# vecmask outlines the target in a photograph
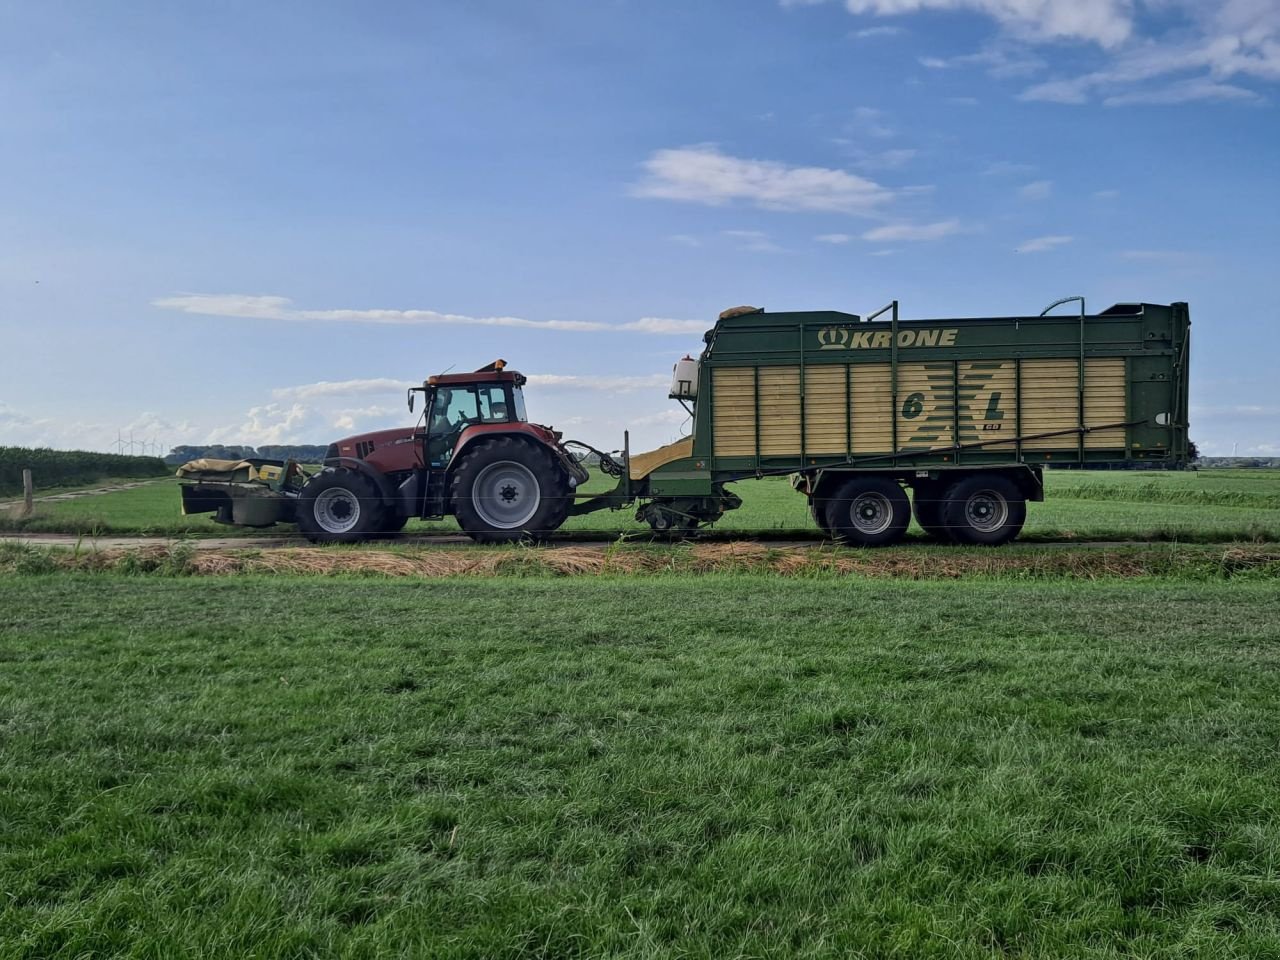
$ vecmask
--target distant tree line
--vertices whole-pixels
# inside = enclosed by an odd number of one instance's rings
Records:
[[[1244,468],[1257,469],[1280,468],[1280,457],[1201,457],[1195,461],[1197,466],[1209,468]]]
[[[34,484],[38,489],[59,486],[89,484],[108,478],[141,478],[166,475],[170,471],[162,458],[123,455],[88,451],[76,451],[0,446],[0,495],[22,492],[22,470],[32,470]]]
[[[284,460],[292,459],[305,463],[317,463],[323,460],[327,447],[323,445],[263,445],[256,448],[245,445],[208,444],[175,446],[164,458],[165,463],[179,465],[188,461],[201,458],[228,460],[239,460],[249,458]]]

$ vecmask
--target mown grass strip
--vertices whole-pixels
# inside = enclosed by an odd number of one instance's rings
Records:
[[[990,578],[1028,580],[1053,579],[1167,578],[1202,580],[1239,578],[1280,579],[1280,549],[1240,545],[1224,549],[1177,545],[1153,548],[958,549],[940,548],[856,550],[833,547],[773,548],[758,541],[652,546],[619,543],[598,547],[572,547],[345,549],[307,547],[266,550],[204,550],[190,543],[129,549],[43,549],[20,544],[0,544],[0,572],[21,573],[82,572],[206,576],[249,574],[436,578],[440,577],[565,576],[746,573],[791,577],[857,577],[911,579]]]

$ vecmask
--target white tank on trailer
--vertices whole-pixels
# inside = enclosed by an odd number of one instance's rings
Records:
[[[689,400],[695,400],[697,395],[699,362],[687,355],[674,365],[673,372],[673,379],[669,397],[674,399]]]

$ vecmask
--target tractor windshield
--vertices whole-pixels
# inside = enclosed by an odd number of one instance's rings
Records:
[[[487,384],[474,386],[440,387],[436,393],[428,432],[432,435],[443,435],[459,431],[467,425],[501,423],[526,420],[524,402],[520,387],[511,388],[510,401],[506,384]]]

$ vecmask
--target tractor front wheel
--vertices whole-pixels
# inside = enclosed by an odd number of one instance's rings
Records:
[[[339,469],[321,473],[308,482],[299,496],[295,511],[298,528],[311,542],[355,542],[375,536],[384,530],[384,508],[378,491],[368,478],[353,471]]]
[[[468,446],[453,471],[450,488],[453,513],[464,532],[479,542],[506,542],[542,536],[556,530],[566,519],[573,494],[567,475],[550,451],[527,441],[507,436]]]

